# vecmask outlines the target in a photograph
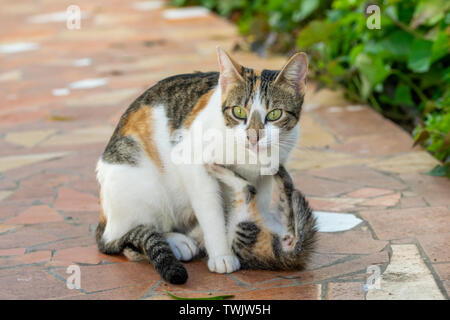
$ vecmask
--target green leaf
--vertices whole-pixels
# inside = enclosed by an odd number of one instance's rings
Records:
[[[444,84],[446,73],[450,71],[450,67],[449,70],[444,69],[440,68],[431,68],[430,66],[430,71],[425,73],[421,75],[419,80],[421,89],[424,90],[431,87],[432,91],[434,89],[433,86],[442,87]],[[450,72],[449,75],[450,77]]]
[[[397,30],[389,35],[382,43],[387,51],[388,51],[397,57],[405,56],[408,54],[411,44],[413,40],[413,36],[407,32],[402,30]]]
[[[450,67],[446,68],[443,72],[443,80],[449,83],[450,83]]]
[[[335,25],[325,20],[315,20],[310,23],[302,30],[300,32],[297,39],[297,44],[299,48],[304,49],[308,48],[314,44],[328,40],[335,28]]]
[[[431,41],[420,39],[414,39],[411,46],[409,55],[408,64],[408,68],[413,71],[418,73],[422,73],[428,71],[430,66],[431,60],[431,52],[433,43]]]
[[[401,84],[399,85],[398,85],[396,89],[394,98],[394,102],[401,105],[409,106],[413,106],[415,104],[414,103],[411,96],[411,91],[409,87],[405,85]]]
[[[440,165],[436,165],[432,170],[427,173],[427,175],[434,176],[446,176],[446,168],[444,166]]]
[[[387,77],[390,73],[390,67],[387,65],[385,65],[381,57],[369,55],[365,53],[361,53],[356,57],[355,65],[358,69],[361,74],[362,81],[363,85],[362,92],[364,98],[366,99],[374,87],[378,84],[383,82]]]
[[[443,140],[439,150],[437,151],[442,152],[446,150],[450,150],[450,132],[448,132]]]
[[[349,54],[349,61],[351,65],[354,65],[357,57],[360,53],[364,51],[365,46],[363,44],[359,44],[355,46],[351,49],[351,50]]]
[[[412,1],[400,1],[397,3],[397,7],[398,19],[399,21],[405,24],[409,24],[414,14],[415,8],[415,3]]]
[[[168,295],[174,299],[177,300],[221,300],[228,299],[234,297],[234,295],[225,295],[209,297],[201,298],[189,298],[177,296],[173,294],[168,291],[165,291],[167,295]]]
[[[413,18],[411,23],[411,27],[415,28],[423,24],[429,26],[435,25],[439,21],[444,18],[444,13],[450,8],[448,0],[423,0],[418,3],[415,9]]]
[[[438,60],[448,54],[449,50],[449,39],[444,30],[441,30],[438,35],[435,41],[433,42],[431,50],[431,63]]]
[[[303,20],[307,17],[314,11],[319,7],[320,1],[318,0],[311,0],[307,1],[302,1],[300,6],[300,10],[294,13],[292,18],[295,22],[299,22]]]
[[[371,41],[366,44],[365,49],[364,51],[367,53],[373,54],[375,55],[383,53],[386,49],[384,44],[380,42],[375,42]]]
[[[330,74],[334,76],[341,76],[346,73],[345,72],[346,70],[340,65],[338,61],[334,60],[335,61],[332,61],[328,64],[327,69],[329,73]]]
[[[423,144],[430,136],[429,132],[427,130],[423,130],[419,132],[414,139],[414,142],[413,147],[420,144]]]
[[[182,6],[186,5],[187,1],[188,0],[172,0],[171,3],[172,4],[175,6]]]
[[[385,15],[389,17],[394,20],[398,20],[398,18],[397,7],[394,5],[388,5],[384,10]]]

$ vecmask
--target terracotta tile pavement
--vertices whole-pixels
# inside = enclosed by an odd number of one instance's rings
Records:
[[[410,297],[400,288],[410,285],[411,271],[421,275],[424,282],[414,282],[414,287],[426,297],[449,298],[450,232],[450,180],[426,175],[438,162],[418,147],[413,148],[410,135],[366,106],[353,105],[344,99],[341,92],[324,89],[316,91],[314,82],[309,84],[300,125],[304,133],[288,164],[298,188],[306,194],[315,210],[347,213],[362,220],[353,229],[336,232],[321,232],[318,247],[305,271],[272,271],[244,270],[228,275],[210,273],[202,259],[185,264],[191,276],[186,284],[177,286],[164,283],[148,263],[129,262],[122,256],[106,256],[97,251],[93,234],[99,214],[95,164],[121,114],[139,93],[168,75],[197,70],[207,71],[216,69],[215,45],[220,45],[229,51],[239,38],[235,26],[212,14],[195,18],[171,20],[164,17],[164,7],[141,11],[131,2],[115,0],[76,1],[85,15],[79,30],[68,30],[64,21],[45,21],[41,14],[63,12],[71,2],[54,0],[18,5],[17,1],[7,0],[0,3],[0,201],[0,299],[167,299],[166,290],[188,297],[199,297],[229,293],[240,299],[344,299],[389,298],[384,292],[367,286],[370,277],[379,273],[383,283],[402,300]],[[235,59],[251,67],[279,69],[286,57],[274,56],[263,59],[251,53],[237,51]],[[81,267],[81,289],[68,289],[65,282],[69,275],[65,270],[73,263]],[[76,87],[75,82],[90,79],[90,87]],[[36,44],[28,50],[10,52],[11,48],[25,48],[28,43]],[[398,279],[392,282],[392,272],[402,265]],[[394,253],[395,265],[390,264]]]

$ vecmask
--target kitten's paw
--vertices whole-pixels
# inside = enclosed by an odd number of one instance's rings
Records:
[[[224,273],[230,273],[236,271],[240,269],[240,263],[237,257],[233,255],[224,255],[222,256],[217,256],[209,258],[208,263],[208,267],[211,272]]]
[[[169,233],[166,235],[166,239],[172,251],[177,259],[183,261],[189,261],[199,254],[200,250],[196,243],[190,238],[183,234],[179,233]]]
[[[211,174],[225,174],[223,173],[227,170],[224,167],[218,164],[213,161],[209,161],[208,163],[206,160],[204,165],[206,170]]]

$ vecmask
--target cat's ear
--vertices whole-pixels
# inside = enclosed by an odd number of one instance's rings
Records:
[[[308,59],[306,54],[302,52],[297,53],[291,57],[281,70],[274,82],[277,84],[284,84],[292,87],[298,92],[302,94],[304,93],[305,86],[305,82],[308,68]]]
[[[237,82],[243,81],[241,74],[242,70],[242,66],[236,62],[221,48],[217,45],[217,53],[220,70],[220,80],[219,80],[222,92],[226,92],[227,87],[231,84]]]

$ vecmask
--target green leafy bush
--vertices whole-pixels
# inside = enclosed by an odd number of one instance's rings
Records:
[[[364,14],[366,7],[365,1],[345,0],[335,0],[327,11],[326,18],[312,21],[302,28],[297,36],[297,47],[308,51],[311,56],[311,64],[314,77],[328,86],[340,85],[345,88],[347,94],[351,99],[368,103],[386,116],[413,132],[417,141],[421,143],[440,160],[446,163],[446,174],[450,176],[450,83],[449,79],[450,67],[449,45],[450,23],[450,1],[440,0],[416,1],[388,1],[380,2],[380,29],[368,29],[367,18]]]
[[[382,114],[400,124],[414,135],[416,142],[421,144],[438,159],[444,163],[444,167],[438,168],[431,173],[450,175],[450,36],[450,0],[389,0],[374,2],[380,7],[380,29],[369,29],[366,21],[374,19],[375,15],[365,13],[369,1],[357,0],[258,0],[254,1],[232,0],[174,0],[177,5],[200,4],[236,21],[242,34],[247,35],[254,49],[268,44],[270,50],[280,52],[295,50],[307,51],[310,57],[311,75],[322,85],[329,87],[341,86],[351,100],[370,104]],[[269,37],[272,41],[267,43]]]

